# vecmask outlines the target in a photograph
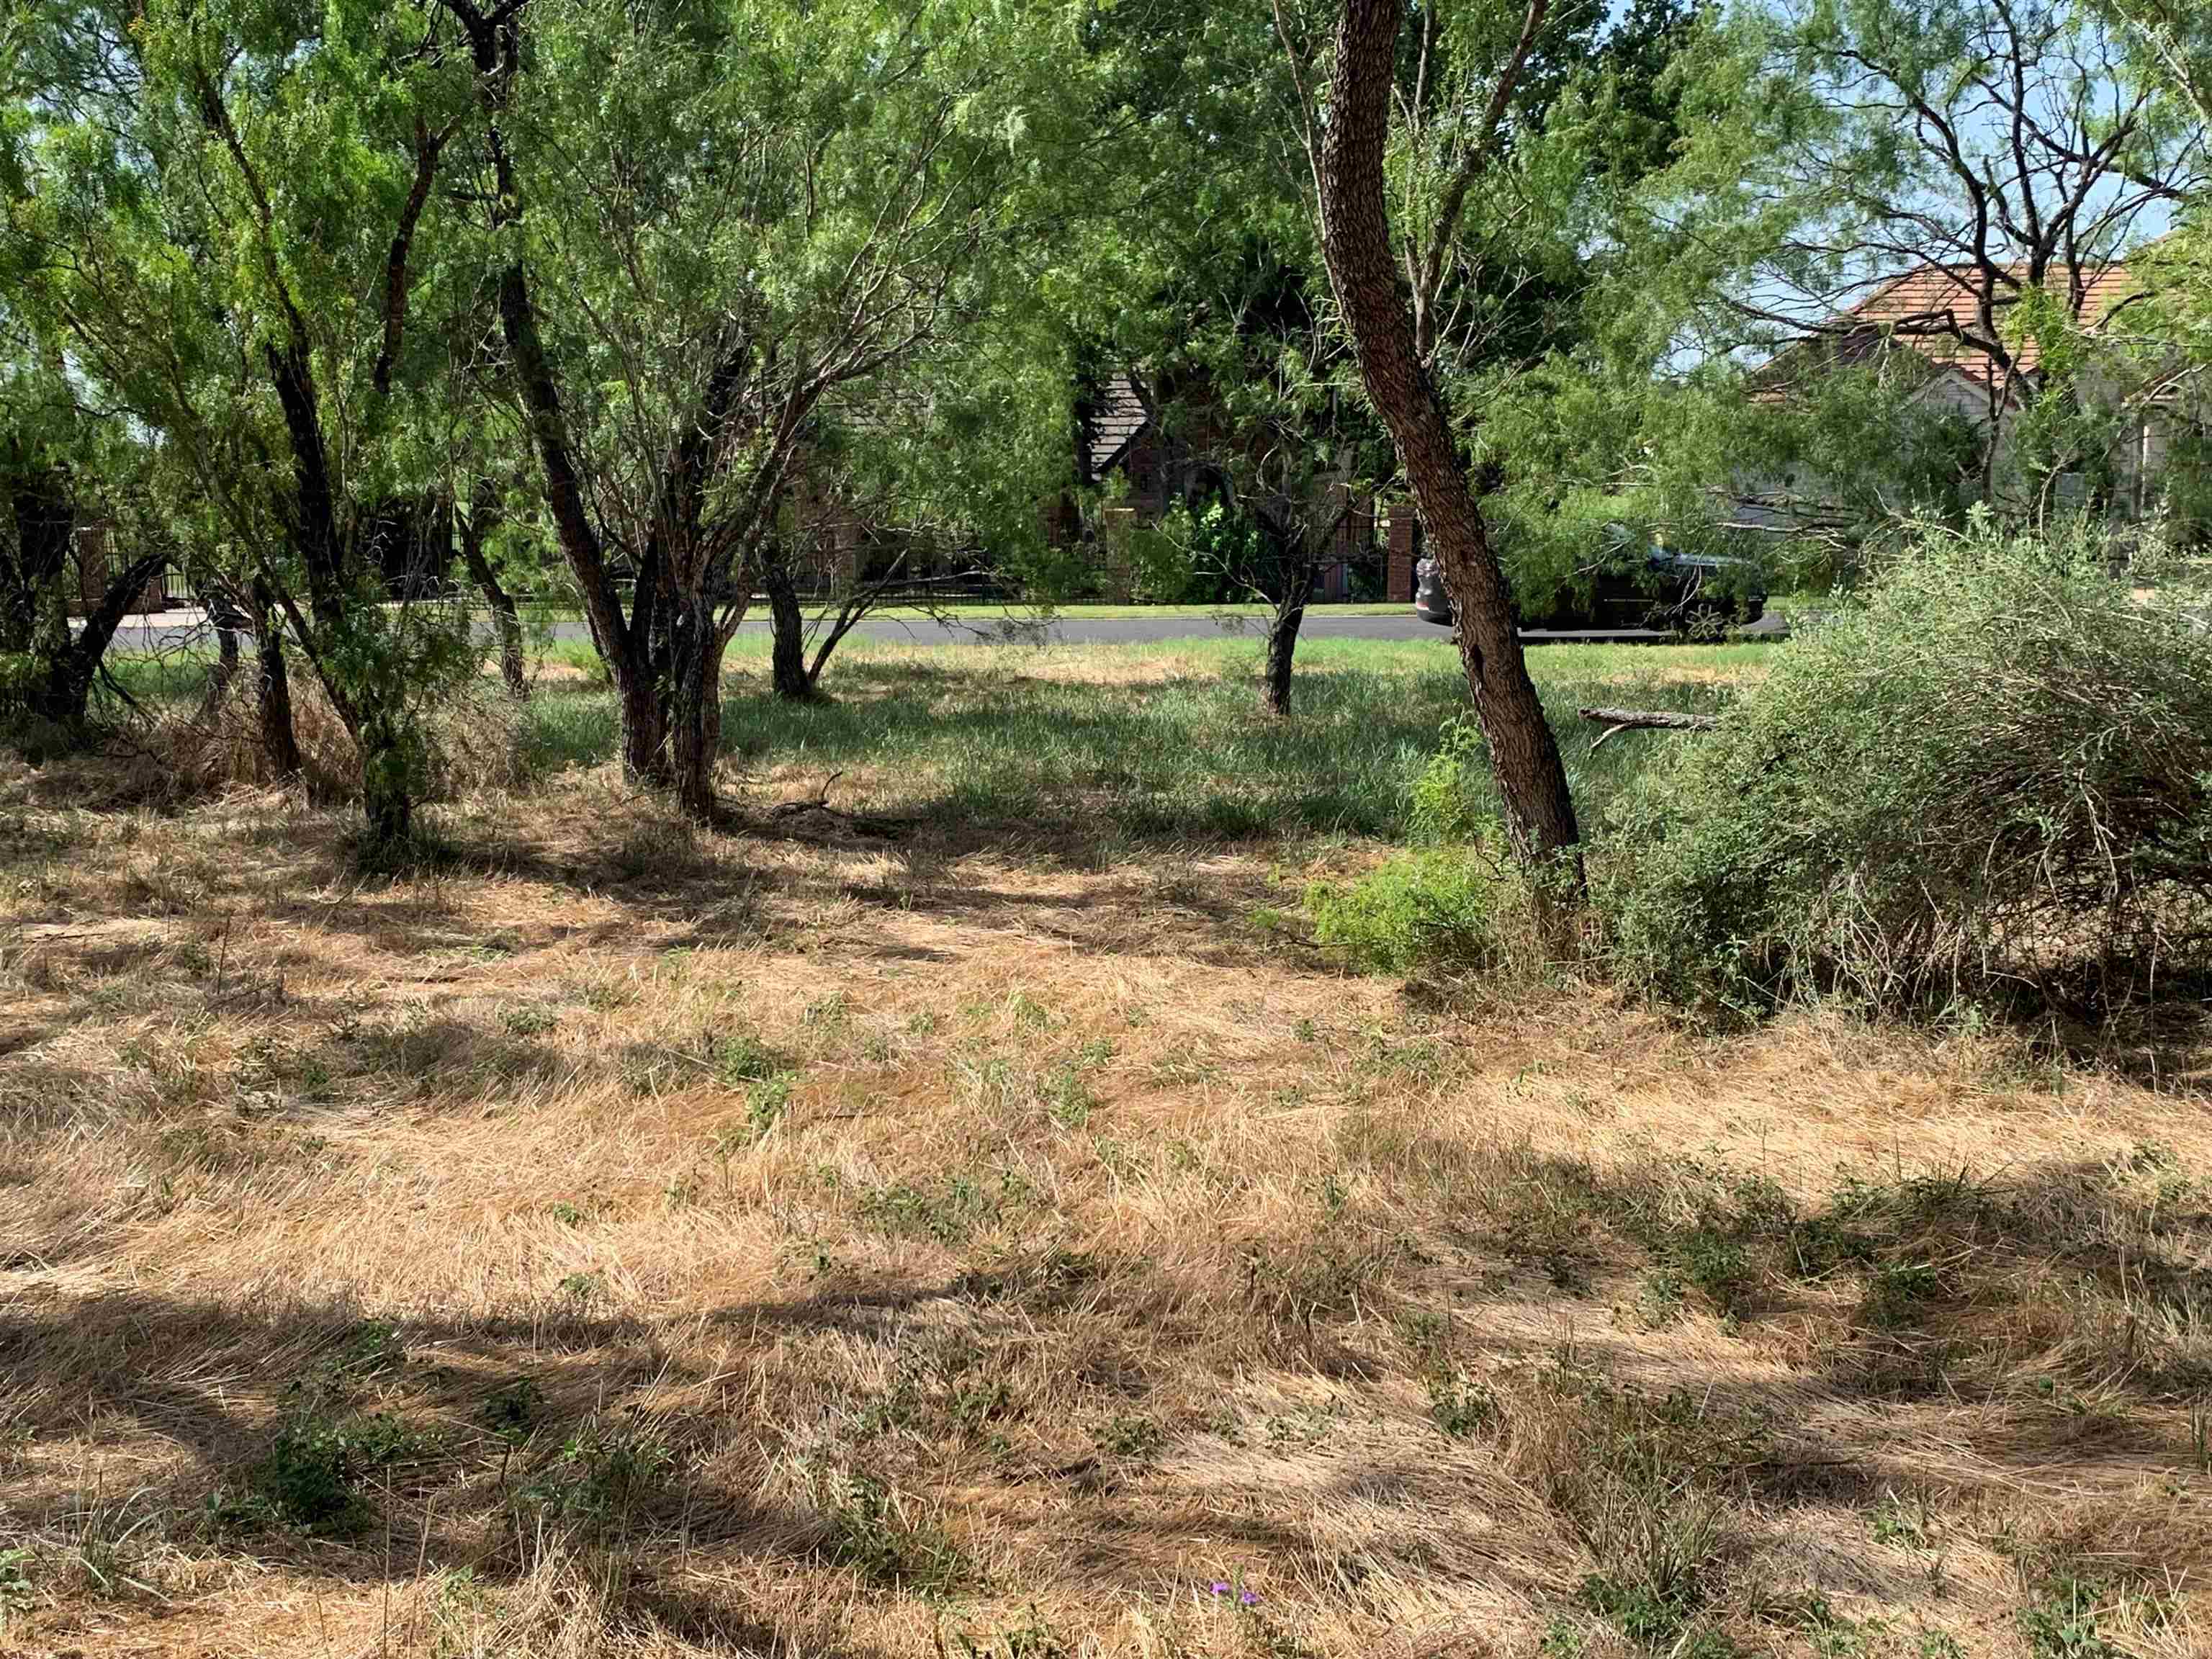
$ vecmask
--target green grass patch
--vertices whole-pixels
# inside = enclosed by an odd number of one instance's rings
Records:
[[[767,682],[767,641],[742,635],[731,649],[722,720],[726,754],[740,766],[797,767],[842,775],[838,805],[923,815],[975,825],[1079,826],[1088,834],[1148,840],[1232,840],[1341,834],[1399,842],[1438,838],[1494,817],[1498,805],[1455,655],[1437,641],[1309,641],[1301,649],[1294,714],[1275,720],[1258,708],[1259,643],[1230,637],[1110,646],[903,646],[860,639],[843,647],[820,703],[793,704],[774,697]],[[1577,707],[1597,702],[1710,712],[1726,700],[1733,678],[1762,665],[1775,647],[1555,646],[1532,652],[1529,659],[1563,747],[1580,808],[1590,821],[1674,737],[1625,733],[1594,753]],[[522,758],[534,772],[605,763],[617,749],[614,700],[602,684],[574,682],[544,686],[522,715]],[[556,648],[589,665],[588,645]]]
[[[769,767],[843,776],[835,793],[838,806],[955,821],[985,834],[1018,824],[1024,833],[1068,831],[1097,843],[1359,836],[1402,843],[1464,839],[1496,816],[1497,800],[1457,659],[1443,636],[1406,641],[1312,639],[1300,646],[1293,715],[1278,720],[1259,708],[1260,639],[1249,631],[1158,642],[1100,645],[913,644],[860,637],[843,645],[817,703],[789,704],[771,693],[766,632],[746,629],[730,647],[722,710],[726,758],[740,771]],[[1590,823],[1649,762],[1682,740],[1665,734],[1626,732],[1595,752],[1577,707],[1598,702],[1711,712],[1729,700],[1734,682],[1776,655],[1771,645],[1641,647],[1551,645],[1531,650],[1529,663],[1561,743],[1579,809]],[[580,667],[583,678],[543,678],[516,716],[514,742],[522,770],[537,777],[612,763],[619,737],[615,699],[589,643],[568,640],[548,647],[546,660]],[[117,678],[148,710],[189,713],[205,687],[205,653],[112,656]],[[1097,607],[1060,615],[1173,615],[1158,607]]]

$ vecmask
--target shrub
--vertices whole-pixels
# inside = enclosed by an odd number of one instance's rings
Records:
[[[1462,845],[1431,848],[1395,857],[1348,882],[1314,882],[1305,897],[1317,942],[1341,954],[1352,965],[1371,971],[1406,975],[1427,967],[1478,967],[1491,959],[1498,947],[1497,898],[1501,875],[1483,847]]]
[[[1440,746],[1410,786],[1407,825],[1416,841],[1441,843],[1480,840],[1495,828],[1495,792],[1486,746],[1479,723],[1470,715],[1456,714],[1447,719],[1440,734]]]
[[[2054,1000],[2070,985],[2109,1000],[2148,990],[2154,977],[2202,971],[2212,950],[2212,639],[2179,600],[2136,593],[2087,531],[2050,540],[2006,538],[1978,522],[1964,535],[1925,532],[1835,617],[1779,653],[1769,676],[1728,710],[1711,737],[1680,738],[1674,763],[1649,774],[1613,806],[1602,889],[1618,963],[1629,980],[1673,997],[1758,1010],[1796,996],[1842,992],[1874,1006],[1948,1002],[2025,983]]]

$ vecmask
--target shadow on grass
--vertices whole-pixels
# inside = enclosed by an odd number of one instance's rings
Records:
[[[1748,1329],[1808,1328],[1799,1363],[1712,1346],[1674,1349],[1665,1389],[1649,1393],[1613,1380],[1649,1359],[1601,1318],[1564,1345],[1492,1329],[1485,1315],[1528,1308],[1528,1291],[1502,1285],[1458,1301],[1462,1359],[1517,1382],[1480,1408],[1490,1425],[1470,1443],[1442,1428],[1429,1455],[1397,1439],[1356,1457],[1231,1442],[1200,1458],[1201,1486],[1159,1486],[1145,1470],[1176,1468],[1177,1435],[1133,1463],[1103,1449],[1062,1463],[1039,1455],[1066,1434],[1070,1401],[1052,1405],[1038,1447],[957,1477],[927,1462],[908,1474],[1053,1511],[1053,1590],[1079,1599],[1102,1584],[1149,1582],[1164,1561],[1221,1549],[1297,1580],[1333,1583],[1340,1565],[1306,1510],[1398,1500],[1447,1513],[1495,1492],[1526,1512],[1528,1548],[1425,1559],[1425,1569],[1473,1571],[1540,1602],[1573,1584],[1592,1469],[1644,1469],[1655,1494],[1697,1488],[1737,1505],[1737,1524],[1778,1536],[1900,1490],[1948,1490],[1970,1499],[2050,1490],[2075,1462],[2186,1477],[2180,1394],[2206,1382],[2203,1351],[2156,1352],[2140,1328],[2160,1306],[2181,1322],[2212,1298],[2212,1275],[2185,1261],[2145,1267],[2145,1245],[2212,1218],[2129,1187],[2138,1173],[2055,1160],[1985,1184],[1948,1176],[1852,1188],[1817,1212],[1791,1212],[1750,1182],[1664,1190],[1664,1176],[1605,1177],[1571,1160],[1536,1158],[1480,1197],[1469,1220],[1492,1249],[1540,1264],[1557,1249],[1547,1217],[1607,1227]],[[138,1287],[75,1295],[64,1282],[21,1279],[0,1305],[0,1410],[36,1431],[152,1435],[184,1455],[147,1498],[213,1549],[239,1548],[368,1585],[389,1576],[384,1535],[404,1537],[429,1576],[462,1567],[493,1586],[526,1577],[550,1504],[580,1539],[633,1552],[632,1611],[716,1641],[787,1637],[655,1571],[655,1562],[697,1547],[798,1566],[835,1553],[837,1522],[817,1507],[766,1499],[769,1454],[786,1430],[744,1377],[793,1340],[872,1340],[896,1356],[951,1328],[975,1346],[988,1376],[1040,1340],[1082,1353],[1091,1392],[1137,1399],[1176,1362],[1152,1342],[1157,1293],[1140,1262],[1121,1262],[1068,1288],[978,1265],[948,1279],[878,1277],[791,1297],[653,1318],[605,1314],[561,1293],[507,1316],[415,1316],[379,1328],[343,1302],[196,1302]],[[407,1452],[348,1474],[367,1509],[358,1527],[322,1538],[231,1504],[261,1489],[288,1424],[356,1421],[370,1413],[411,1425]],[[1218,1313],[1256,1323],[1249,1357],[1291,1376],[1357,1387],[1390,1378],[1373,1348],[1373,1313],[1412,1291],[1386,1267],[1358,1296],[1281,1320],[1252,1299]],[[1866,1358],[1869,1344],[1942,1339],[1974,1355],[1935,1389],[1899,1389]],[[2124,1301],[2138,1329],[2052,1326],[2075,1276]],[[597,1506],[592,1446],[651,1448],[650,1469],[612,1510]],[[2153,1576],[2166,1562],[2155,1535],[2102,1544],[2108,1569]],[[1602,1297],[1551,1295],[1544,1304],[1601,1314]],[[1296,1514],[1276,1500],[1274,1481],[1295,1473]]]

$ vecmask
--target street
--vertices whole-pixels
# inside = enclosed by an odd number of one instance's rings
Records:
[[[1233,635],[1261,638],[1266,624],[1262,616],[1231,612],[1104,617],[1064,615],[1034,619],[1016,612],[1004,616],[866,619],[855,627],[852,637],[924,645],[1011,643],[1044,644],[1146,644]],[[1451,630],[1422,621],[1409,610],[1400,615],[1381,616],[1310,610],[1301,629],[1301,638],[1449,642]],[[178,648],[204,635],[204,618],[197,611],[158,613],[127,621],[114,642],[120,650],[149,653]],[[1648,630],[1617,629],[1572,633],[1524,629],[1522,637],[1530,643],[1585,641],[1663,642],[1673,637]],[[587,640],[589,633],[580,620],[565,619],[553,624],[550,635],[556,642]],[[1742,632],[1747,636],[1778,637],[1788,633],[1780,617],[1771,616]],[[740,632],[765,635],[770,626],[765,614],[747,618]]]

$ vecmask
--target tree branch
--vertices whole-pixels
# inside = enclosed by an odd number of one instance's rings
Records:
[[[1521,32],[1508,61],[1500,72],[1480,125],[1446,188],[1413,292],[1417,352],[1425,362],[1431,356],[1435,347],[1434,306],[1449,249],[1472,184],[1486,169],[1493,155],[1498,133],[1537,35],[1545,21],[1550,0],[1528,0]]]
[[[403,207],[386,258],[383,334],[371,381],[379,396],[388,393],[392,374],[403,339],[408,300],[408,261],[412,240],[430,193],[440,155],[452,129],[432,135],[418,115],[415,123],[416,170],[410,193]]]

